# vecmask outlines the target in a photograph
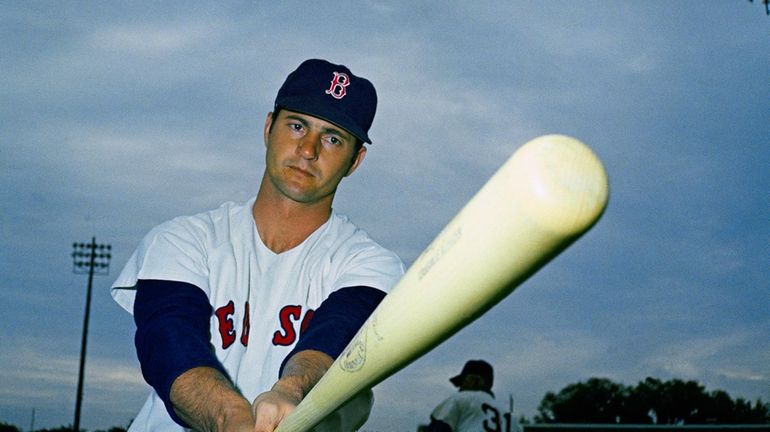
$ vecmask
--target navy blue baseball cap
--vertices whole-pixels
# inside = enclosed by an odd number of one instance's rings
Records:
[[[288,76],[278,92],[275,102],[275,107],[310,115],[330,122],[344,129],[362,141],[372,144],[367,134],[376,113],[377,97],[375,89],[370,80],[354,75],[346,66],[333,64],[325,60],[311,59],[305,61]]]
[[[465,376],[473,374],[483,377],[490,389],[493,383],[493,369],[490,364],[483,360],[468,360],[464,366],[460,374],[449,379],[455,386],[459,387],[462,383],[465,377]]]

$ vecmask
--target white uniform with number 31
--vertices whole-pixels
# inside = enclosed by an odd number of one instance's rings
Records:
[[[511,413],[503,411],[498,405],[492,394],[484,391],[477,391],[463,390],[452,395],[437,406],[431,414],[433,419],[442,421],[451,427],[453,432],[519,432],[518,424],[512,424]]]

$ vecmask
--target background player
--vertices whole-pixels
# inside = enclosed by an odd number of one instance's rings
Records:
[[[266,166],[256,197],[242,203],[229,202],[210,212],[174,219],[151,230],[136,249],[113,286],[114,299],[134,316],[137,327],[135,342],[143,376],[154,389],[130,427],[131,431],[181,431],[184,426],[199,430],[272,431],[314,385],[388,291],[403,276],[403,265],[396,255],[380,246],[343,216],[332,211],[333,200],[339,181],[353,173],[364,159],[377,101],[374,87],[368,80],[354,75],[347,67],[322,60],[307,60],[289,75],[277,94],[273,113],[268,113],[264,126]],[[339,411],[320,428],[341,431],[357,429],[367,419],[372,401],[371,392],[365,392]]]
[[[519,432],[518,424],[512,424],[512,413],[502,410],[495,399],[492,391],[493,379],[493,367],[484,360],[470,360],[465,365],[460,374],[449,380],[460,390],[446,399],[437,406],[431,414],[431,424],[421,430],[427,432]]]

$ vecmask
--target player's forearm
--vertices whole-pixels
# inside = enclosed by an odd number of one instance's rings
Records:
[[[320,351],[312,350],[305,350],[297,353],[290,358],[285,365],[280,379],[276,382],[272,389],[285,395],[299,402],[321,378],[333,363],[333,359],[328,355]]]
[[[194,430],[205,431],[249,431],[253,429],[254,421],[251,412],[251,405],[237,390],[223,374],[215,369],[207,367],[198,367],[186,371],[175,380],[171,387],[170,397],[176,414]]]

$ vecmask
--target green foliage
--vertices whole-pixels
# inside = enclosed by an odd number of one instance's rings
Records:
[[[19,428],[13,425],[2,422],[0,422],[0,432],[20,432]]]
[[[603,378],[591,378],[585,383],[570,384],[557,394],[549,392],[545,395],[538,409],[540,415],[534,419],[541,422],[580,423],[618,423],[617,415],[622,408],[623,401],[626,397],[626,388]]]
[[[675,379],[666,381],[648,377],[634,386],[627,386],[613,382],[604,378],[592,378],[583,383],[570,384],[558,393],[548,392],[541,401],[535,421],[541,423],[658,424],[770,424],[770,405],[758,400],[753,404],[742,399],[733,400],[727,393],[721,390],[706,392],[705,387],[694,381],[684,381]]]
[[[71,425],[65,426],[64,425],[49,429],[36,429],[35,432],[73,432],[73,429]],[[22,432],[17,426],[4,423],[0,421],[0,432]],[[106,431],[102,430],[98,430],[95,432],[126,432],[127,428],[116,426],[114,426]]]
[[[55,428],[47,429],[36,429],[35,432],[73,432],[73,428],[71,424],[66,426],[62,425]]]

